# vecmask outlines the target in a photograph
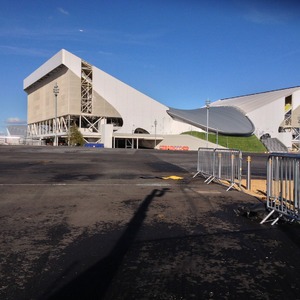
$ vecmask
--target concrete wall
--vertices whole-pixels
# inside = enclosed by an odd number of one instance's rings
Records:
[[[251,112],[247,115],[255,125],[255,134],[259,139],[263,134],[268,133],[274,138],[278,138],[286,147],[290,148],[292,145],[292,133],[288,132],[282,133],[278,131],[279,127],[284,125],[285,109],[285,97],[282,97],[257,109]],[[295,91],[292,95],[292,105],[293,109],[292,118],[292,126],[298,127],[298,121],[297,119],[300,114],[300,91]]]
[[[252,111],[247,115],[255,126],[255,134],[259,139],[264,133],[269,133],[273,137],[278,137],[278,129],[281,123],[284,118],[284,105],[285,97],[276,100],[272,102],[260,107],[257,109]]]
[[[115,78],[95,67],[93,67],[93,86],[94,90],[112,105],[120,114],[123,120],[123,127],[117,132],[124,133],[131,133],[137,128],[142,128],[151,134],[155,134],[155,120],[157,121],[156,132],[160,134],[171,131],[173,119],[165,111],[169,108],[145,95]]]
[[[102,97],[95,91],[94,90],[93,94],[92,115],[107,117],[121,118],[121,116],[119,112],[107,101]]]
[[[103,143],[105,148],[112,148],[112,141],[113,129],[113,125],[111,124],[101,125],[101,143]]]

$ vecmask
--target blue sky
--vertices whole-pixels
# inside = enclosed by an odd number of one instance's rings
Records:
[[[69,51],[129,85],[170,107],[186,109],[198,108],[204,105],[207,98],[214,101],[224,98],[295,86],[300,86],[300,0],[206,0],[145,0],[39,1],[7,1],[1,0],[0,23],[0,61],[1,65],[0,84],[0,132],[4,133],[6,125],[25,123],[27,116],[27,96],[23,89],[23,80],[42,64],[63,48]]]

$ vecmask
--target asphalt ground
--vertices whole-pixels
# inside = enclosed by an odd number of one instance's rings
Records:
[[[298,223],[259,224],[260,219],[255,215],[250,218],[234,213],[237,208],[260,204],[262,200],[244,193],[233,190],[226,192],[226,187],[214,183],[207,185],[201,177],[192,178],[196,171],[197,153],[147,150],[47,147],[0,146],[0,299],[300,299],[300,231]],[[253,155],[252,173],[262,177],[267,155]],[[162,177],[179,176],[180,180],[162,179]]]

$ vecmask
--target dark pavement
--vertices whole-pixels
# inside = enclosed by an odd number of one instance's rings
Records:
[[[216,184],[206,185],[201,177],[191,178],[196,171],[197,153],[147,150],[104,149],[0,146],[0,261],[0,299],[300,299],[300,225],[280,222],[275,226],[259,224],[259,219],[235,215],[234,209],[243,206],[248,207],[263,200],[233,190],[226,192],[226,187]],[[254,165],[258,176],[262,175],[267,155],[259,155]],[[161,179],[160,176],[181,176],[183,180]]]

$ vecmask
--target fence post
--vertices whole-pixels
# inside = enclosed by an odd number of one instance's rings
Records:
[[[222,155],[220,152],[218,155],[219,163],[218,174],[218,178],[221,178],[221,174],[222,162]]]
[[[275,175],[276,191],[276,196],[275,196],[276,198],[274,199],[278,200],[280,197],[279,181],[279,159],[277,155],[275,159],[276,163]]]
[[[294,175],[294,209],[297,208],[298,208],[298,200],[299,202],[298,196],[299,196],[298,194],[299,190],[298,183],[299,185],[298,181],[299,173],[298,175],[299,169],[299,161],[295,161],[294,159],[294,166],[295,164],[294,170],[295,168]]]
[[[234,172],[235,162],[234,161],[235,157],[232,153],[231,158],[231,181],[233,184],[234,180]]]
[[[247,159],[247,190],[251,190],[251,156],[248,156]]]
[[[270,195],[272,195],[273,189],[273,177],[272,166],[272,162],[273,160],[271,156],[268,161],[267,176],[267,202],[270,203]]]

